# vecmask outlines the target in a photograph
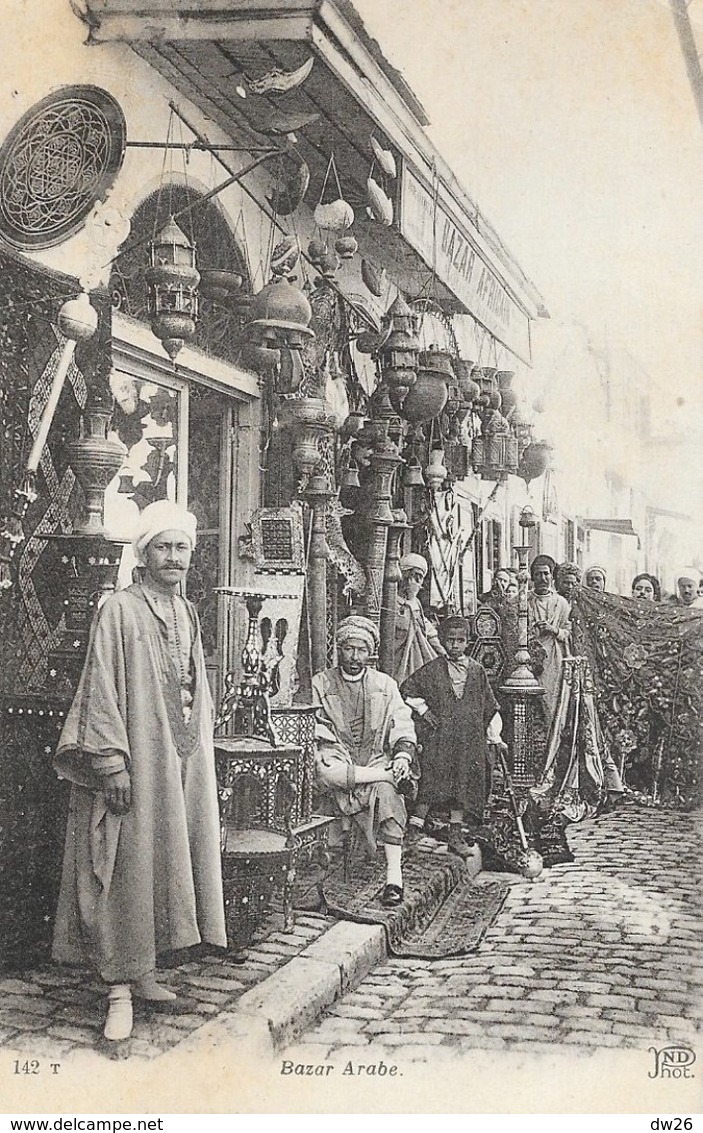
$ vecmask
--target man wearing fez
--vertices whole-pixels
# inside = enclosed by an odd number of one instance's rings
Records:
[[[105,1037],[109,1040],[127,1039],[132,1029],[132,995],[155,1003],[177,998],[155,980],[156,955],[202,943],[226,946],[220,857],[218,805],[213,748],[213,711],[195,607],[179,594],[195,543],[196,517],[166,500],[145,507],[133,545],[139,563],[144,569],[144,579],[106,599],[93,625],[83,673],[58,745],[54,767],[72,786],[62,879],[55,927],[53,955],[58,962],[89,963],[109,986]]]
[[[319,786],[331,794],[340,813],[353,819],[361,829],[372,852],[376,851],[377,840],[383,844],[386,863],[386,882],[381,899],[384,907],[398,906],[403,900],[401,853],[407,822],[407,815],[403,793],[413,794],[416,777],[416,736],[410,708],[403,702],[395,679],[368,666],[380,647],[376,626],[366,617],[349,616],[339,624],[336,640],[339,661],[337,667],[318,673],[312,680],[313,702],[318,706],[316,734],[316,772]]]
[[[553,582],[556,564],[554,559],[547,555],[536,555],[530,566],[532,588],[528,595],[528,625],[530,641],[540,647],[537,651],[542,659],[541,671],[534,673],[545,691],[544,701],[549,725],[558,705],[562,672],[562,663],[571,630],[569,602],[553,590]]]

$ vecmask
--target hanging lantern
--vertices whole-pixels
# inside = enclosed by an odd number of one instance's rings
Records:
[[[406,488],[425,487],[425,481],[420,464],[417,457],[413,457],[407,465],[404,476],[404,485]]]
[[[310,181],[310,171],[306,163],[292,150],[287,152],[282,160],[282,166],[279,177],[272,191],[267,197],[268,202],[273,212],[281,216],[288,216],[295,212],[302,202],[308,189]]]
[[[341,232],[350,227],[354,221],[354,212],[352,206],[340,197],[328,204],[319,203],[316,207],[313,214],[314,221],[319,229],[334,232]]]
[[[341,488],[359,488],[360,486],[358,467],[354,461],[351,459],[343,474],[341,482]]]
[[[453,376],[451,356],[445,352],[433,349],[419,353],[417,378],[404,400],[402,406],[402,416],[413,424],[427,422],[438,416],[444,410],[448,397],[448,382]]]
[[[301,250],[298,239],[293,236],[286,236],[274,249],[271,256],[271,272],[274,277],[288,276],[293,270],[299,259]]]
[[[172,215],[155,240],[150,243],[151,266],[147,270],[146,277],[149,288],[148,297],[148,308],[152,331],[161,341],[170,358],[174,360],[181,348],[195,333],[198,310],[198,285],[200,277],[195,265],[195,249],[176,222]]]
[[[243,278],[241,274],[234,272],[211,269],[205,269],[201,271],[200,294],[202,298],[224,305],[231,305],[236,299],[243,283]]]
[[[528,484],[546,472],[550,464],[552,447],[544,442],[533,442],[527,446],[522,454],[518,470],[519,476]]]
[[[528,417],[524,403],[518,400],[511,417],[511,425],[518,442],[518,451],[520,458],[532,440],[532,424]]]
[[[324,278],[332,278],[340,266],[340,259],[336,251],[327,250],[322,256],[318,265],[321,273]]]
[[[424,478],[428,487],[434,491],[439,489],[447,477],[447,469],[444,463],[444,452],[442,447],[432,449],[429,462],[425,470]]]
[[[389,395],[394,408],[399,411],[409,390],[416,382],[420,344],[414,334],[414,315],[400,292],[384,317],[384,324],[389,330],[388,336],[380,352],[380,360],[384,376],[389,388]]]
[[[488,409],[500,411],[502,408],[502,394],[497,390],[493,390],[488,396]]]
[[[358,249],[358,241],[351,235],[342,235],[335,242],[335,250],[341,259],[352,259]]]
[[[251,317],[247,328],[249,340],[255,344],[259,344],[265,341],[267,345],[284,346],[294,349],[300,349],[306,337],[315,337],[309,325],[312,318],[312,309],[304,292],[284,278],[278,278],[264,287],[253,297],[250,313]]]
[[[480,387],[480,394],[478,400],[478,406],[479,412],[483,409],[488,409],[490,405],[491,394],[497,391],[497,384],[495,379],[496,367],[479,367],[476,372],[476,377]]]
[[[464,402],[469,406],[478,399],[481,391],[479,384],[474,378],[474,374],[476,370],[475,364],[471,361],[457,358],[454,362],[454,368]]]
[[[313,266],[318,266],[323,256],[327,250],[326,246],[320,239],[314,239],[309,242],[307,252],[308,257]]]
[[[495,376],[501,396],[502,403],[501,408],[505,417],[509,419],[513,419],[515,410],[518,404],[518,395],[512,387],[512,383],[515,376],[514,372],[510,371],[498,371]]]

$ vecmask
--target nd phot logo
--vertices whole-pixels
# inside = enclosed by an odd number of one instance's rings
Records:
[[[671,1045],[660,1049],[651,1046],[648,1051],[654,1056],[654,1068],[647,1073],[650,1078],[668,1078],[672,1079],[691,1078],[696,1077],[691,1069],[696,1060],[696,1054],[692,1049],[686,1046]]]

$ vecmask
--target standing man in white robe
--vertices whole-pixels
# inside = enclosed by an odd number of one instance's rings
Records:
[[[558,704],[564,656],[571,632],[570,607],[566,599],[554,591],[553,584],[556,563],[549,555],[536,555],[530,566],[532,589],[528,595],[528,630],[530,638],[538,643],[544,654],[543,670],[536,676],[545,691],[544,700],[548,727],[550,727]]]
[[[132,1028],[132,994],[152,1002],[176,998],[156,981],[156,955],[204,942],[226,947],[220,854],[219,820],[213,744],[213,708],[208,686],[197,615],[192,604],[180,596],[195,543],[196,517],[168,501],[158,501],[143,510],[134,544],[138,562],[145,568],[144,580],[108,597],[96,617],[81,680],[58,745],[54,765],[59,775],[73,783],[52,956],[60,962],[90,964],[109,986],[105,1038],[114,1041],[128,1038]]]

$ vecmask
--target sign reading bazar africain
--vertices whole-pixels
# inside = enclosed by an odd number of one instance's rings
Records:
[[[529,363],[531,359],[529,318],[493,270],[478,252],[468,233],[468,223],[462,224],[453,217],[406,163],[403,164],[400,224],[402,234],[427,262],[435,268],[437,274],[476,319],[516,356]]]

